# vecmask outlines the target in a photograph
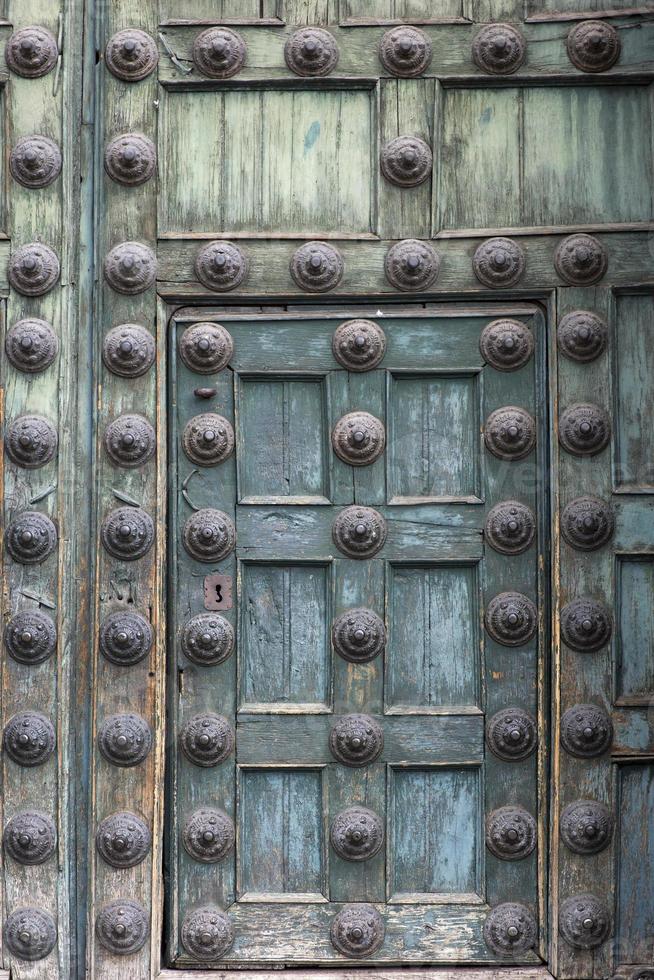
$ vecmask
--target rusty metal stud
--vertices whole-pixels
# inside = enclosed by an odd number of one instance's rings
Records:
[[[621,49],[621,41],[617,30],[609,23],[598,20],[590,20],[580,22],[572,27],[567,35],[566,44],[567,53],[572,64],[580,70],[589,73],[603,72],[611,68],[619,60]]]
[[[58,441],[56,429],[49,420],[40,416],[25,415],[16,419],[7,428],[5,439],[5,449],[12,462],[26,469],[34,469],[44,466],[53,459],[56,453]]]
[[[602,803],[592,800],[577,800],[567,806],[561,815],[560,826],[561,838],[569,849],[575,853],[586,855],[600,853],[610,842],[613,830],[613,822],[609,809]]]
[[[228,241],[218,240],[207,244],[200,248],[195,259],[195,273],[199,281],[209,289],[220,292],[233,290],[241,284],[248,274],[249,262],[243,250],[238,246]]]
[[[33,242],[20,247],[11,255],[8,271],[9,282],[14,289],[22,295],[29,296],[41,296],[49,292],[59,280],[60,272],[59,260],[55,252],[48,246],[39,242]]]
[[[400,136],[386,142],[381,149],[380,160],[381,170],[384,176],[389,182],[402,187],[411,187],[420,185],[431,176],[433,160],[430,146],[421,138],[413,136]]]
[[[604,754],[610,746],[613,738],[613,727],[611,719],[603,709],[593,704],[578,704],[567,710],[563,715],[561,721],[561,743],[568,753],[579,758],[591,758]]]
[[[181,941],[184,948],[192,957],[204,961],[214,961],[219,959],[230,949],[234,941],[234,928],[230,916],[215,907],[209,906],[196,909],[185,914],[181,930]]]
[[[126,811],[111,814],[101,821],[97,829],[95,841],[97,851],[106,863],[115,868],[129,868],[140,864],[148,854],[151,844],[151,834],[145,822],[133,813]]]
[[[476,277],[482,284],[492,288],[504,288],[515,285],[523,276],[525,268],[525,257],[523,249],[513,240],[502,237],[495,237],[487,240],[477,247],[473,257],[473,270]]]
[[[583,363],[592,361],[606,350],[608,339],[608,328],[606,322],[596,314],[590,311],[582,310],[576,310],[565,315],[561,320],[558,327],[557,336],[559,349],[563,355],[574,361]]]
[[[588,551],[596,550],[606,544],[613,535],[614,527],[614,516],[610,506],[600,499],[589,496],[582,496],[571,501],[564,509],[561,516],[561,533],[568,544],[577,550]]]
[[[353,558],[370,558],[379,552],[385,543],[387,532],[387,525],[385,520],[379,512],[370,507],[360,507],[355,505],[346,508],[339,513],[334,521],[332,528],[332,539],[341,552]]]
[[[124,506],[111,511],[104,519],[101,529],[101,539],[105,548],[112,556],[127,561],[135,560],[144,556],[152,547],[154,540],[154,525],[150,516],[140,508],[131,506]]]
[[[50,658],[55,652],[57,641],[57,632],[55,624],[51,617],[39,610],[26,610],[18,613],[9,620],[5,627],[4,634],[4,643],[10,655],[16,661],[30,666],[39,664]]]
[[[610,611],[601,603],[589,598],[579,598],[573,600],[562,608],[560,618],[561,636],[566,645],[580,652],[593,652],[598,650],[609,642],[612,632],[612,619]]]
[[[153,286],[156,278],[157,262],[154,252],[148,246],[136,241],[127,241],[117,245],[109,251],[105,258],[104,265],[104,275],[108,284],[114,291],[126,295],[140,294]]]
[[[332,641],[334,649],[343,659],[355,663],[365,663],[371,661],[384,651],[386,640],[386,633],[383,621],[374,611],[364,608],[354,608],[346,611],[336,618],[332,627]]]
[[[532,356],[534,348],[534,339],[531,330],[519,321],[505,318],[494,321],[486,326],[483,330],[480,337],[480,351],[485,361],[497,370],[507,372],[516,370],[524,366]]]
[[[382,820],[374,811],[362,806],[352,806],[339,813],[332,822],[330,830],[330,841],[335,852],[344,860],[355,862],[365,861],[375,856],[381,849],[384,843],[384,826]]]
[[[332,341],[332,349],[334,357],[340,365],[353,372],[363,372],[372,370],[380,364],[384,357],[386,350],[386,338],[382,329],[373,321],[358,319],[353,319],[339,325],[334,333]]]
[[[304,27],[295,31],[287,40],[284,49],[284,56],[287,66],[296,74],[302,76],[324,76],[329,74],[334,70],[339,58],[338,46],[333,36],[329,31],[316,27]]]
[[[377,759],[383,750],[384,741],[383,730],[380,724],[370,716],[363,714],[349,714],[336,721],[331,729],[329,739],[329,747],[332,754],[337,761],[349,767],[361,767],[369,764]]]
[[[535,946],[537,939],[537,926],[534,918],[530,911],[525,906],[515,903],[503,903],[496,906],[489,911],[484,924],[484,939],[489,949],[498,956],[519,955],[526,953]]]
[[[535,719],[527,712],[520,708],[504,708],[489,719],[486,729],[486,739],[489,747],[495,756],[505,761],[520,761],[529,757],[535,750],[537,746],[537,727]]]
[[[153,38],[144,31],[136,29],[126,29],[118,32],[111,37],[105,49],[105,63],[110,72],[116,77],[123,81],[130,82],[137,82],[149,76],[156,68],[158,61],[158,53],[156,44]]]
[[[416,27],[402,25],[387,31],[382,37],[379,47],[379,58],[385,70],[393,75],[403,77],[413,77],[423,74],[430,65],[432,56],[432,48],[430,40],[424,32]]]
[[[232,625],[226,618],[216,613],[201,613],[188,620],[183,627],[181,635],[181,644],[182,650],[186,657],[201,666],[211,666],[222,662],[230,656],[234,648],[235,635]]]
[[[205,863],[216,863],[222,861],[233,849],[235,841],[235,828],[232,820],[223,810],[211,807],[202,807],[193,812],[186,822],[182,832],[182,842],[187,853],[195,860]]]
[[[611,932],[611,917],[608,908],[599,898],[589,893],[574,895],[562,902],[559,913],[559,931],[561,935],[573,948],[585,950],[595,948],[603,944],[608,938]]]
[[[23,186],[32,189],[42,188],[51,184],[60,175],[62,164],[62,158],[60,149],[57,143],[48,137],[40,135],[33,135],[23,137],[17,141],[10,155],[10,168],[13,178]]]
[[[438,277],[441,262],[440,257],[434,248],[428,243],[413,239],[408,239],[396,243],[389,248],[385,258],[385,270],[386,278],[392,286],[403,291],[420,290],[426,289],[435,283]]]
[[[526,44],[523,35],[514,26],[504,23],[495,23],[484,26],[474,38],[472,48],[472,58],[479,69],[490,74],[511,74],[520,68],[526,57]]]
[[[187,457],[193,462],[202,466],[214,466],[223,462],[233,454],[235,442],[234,431],[230,422],[219,414],[211,413],[202,413],[190,419],[183,430],[182,439],[182,447]]]
[[[16,764],[26,767],[32,767],[44,764],[54,751],[56,742],[54,726],[46,716],[38,712],[32,711],[22,711],[13,716],[6,725],[3,734],[3,744],[5,752]]]
[[[139,715],[132,713],[123,713],[108,717],[101,725],[98,731],[98,747],[101,753],[107,761],[114,765],[125,768],[136,766],[144,761],[152,748],[152,732],[146,720]]]
[[[526,596],[518,592],[504,592],[495,596],[489,601],[485,613],[485,625],[488,632],[495,641],[505,646],[520,646],[525,644],[535,636],[537,625],[537,609],[533,602]]]
[[[57,929],[54,921],[50,914],[43,910],[35,907],[24,907],[16,910],[9,915],[5,923],[3,932],[6,945],[12,956],[19,960],[26,961],[37,961],[43,959],[51,953],[55,946],[57,937]]]
[[[578,403],[567,408],[561,415],[559,422],[559,439],[564,449],[577,456],[592,456],[602,451],[608,444],[611,434],[611,425],[609,416],[603,409],[594,404]]]
[[[150,623],[141,615],[130,610],[121,610],[107,616],[100,625],[99,638],[99,644],[100,650],[107,660],[119,666],[131,666],[141,661],[147,656],[151,649],[153,641],[153,632]]]
[[[24,865],[39,865],[45,862],[53,855],[56,845],[56,830],[54,822],[49,816],[38,811],[25,811],[18,813],[9,820],[4,830],[3,841],[5,852],[11,856],[17,863]]]
[[[537,837],[537,828],[536,821],[524,808],[517,806],[504,806],[490,813],[486,822],[486,845],[493,855],[502,860],[513,861],[521,860],[529,856],[535,850]]]
[[[206,712],[194,716],[185,723],[180,732],[179,740],[181,749],[189,761],[200,767],[214,767],[225,761],[232,754],[234,747],[234,732],[229,722],[225,717],[210,712]]]
[[[536,519],[529,507],[517,501],[507,500],[496,505],[488,512],[485,528],[485,536],[488,543],[495,551],[504,554],[514,555],[521,554],[529,548],[534,540],[536,532]]]
[[[182,534],[182,542],[187,553],[192,557],[201,562],[219,562],[233,552],[236,544],[236,530],[232,521],[224,512],[210,508],[204,508],[194,513],[185,523]]]
[[[181,336],[179,342],[179,353],[182,360],[189,369],[200,374],[211,374],[221,371],[229,362],[234,352],[233,340],[230,334],[222,325],[208,322],[201,322],[188,327]]]
[[[294,252],[290,262],[290,273],[296,285],[301,289],[311,292],[324,292],[335,288],[341,281],[344,270],[344,263],[340,253],[336,247],[328,243],[320,241],[311,241],[302,245]]]
[[[332,445],[335,453],[342,461],[353,466],[363,466],[371,464],[381,456],[385,447],[385,432],[383,423],[368,412],[358,411],[343,416],[336,424],[332,433]]]
[[[141,325],[128,323],[114,327],[106,334],[103,345],[103,360],[108,369],[114,374],[123,377],[133,378],[145,375],[155,361],[155,343],[152,334]]]
[[[105,949],[114,955],[129,955],[138,952],[146,943],[149,931],[149,918],[147,912],[140,903],[131,899],[120,899],[110,903],[100,910],[96,918],[95,930],[97,939]]]
[[[150,422],[144,417],[134,414],[126,414],[119,417],[109,424],[105,432],[104,443],[107,454],[115,465],[125,468],[134,468],[142,465],[154,455],[156,447],[156,433]]]
[[[530,454],[536,445],[536,424],[532,416],[525,410],[516,406],[506,406],[493,411],[487,418],[484,428],[484,438],[487,449],[498,458],[508,460],[519,460]]]
[[[226,27],[218,26],[208,29],[197,35],[193,43],[192,55],[195,66],[200,73],[208,77],[222,79],[230,77],[239,72],[245,65],[247,53],[246,43],[241,35]]]
[[[155,145],[149,138],[140,133],[133,132],[121,134],[109,142],[105,150],[104,163],[105,169],[110,178],[119,184],[126,186],[138,186],[148,181],[155,173],[157,158]]]
[[[55,550],[57,543],[57,532],[54,524],[48,516],[39,512],[30,512],[26,511],[18,515],[7,527],[5,531],[5,542],[7,550],[12,559],[21,564],[40,564]]]
[[[560,242],[555,251],[554,261],[557,273],[566,282],[572,285],[589,285],[598,281],[605,275],[608,265],[608,255],[603,245],[594,237],[587,234],[574,234],[567,237]]]
[[[385,925],[382,916],[373,906],[364,903],[345,906],[332,920],[330,928],[330,935],[331,943],[338,952],[347,957],[354,958],[363,958],[371,955],[379,950],[383,944],[385,937]]]
[[[27,26],[16,31],[9,37],[5,49],[5,58],[8,68],[20,77],[33,78],[41,77],[49,73],[56,65],[59,54],[58,45],[53,35],[43,27],[37,26]]]
[[[5,342],[5,349],[9,362],[20,371],[27,373],[37,373],[46,369],[54,360],[58,351],[58,340],[50,325],[46,321],[35,318],[30,318],[18,321],[7,331]]]

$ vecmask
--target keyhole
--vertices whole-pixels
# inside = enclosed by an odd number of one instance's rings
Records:
[[[216,601],[221,604],[223,600],[222,590],[222,586],[220,582],[215,585],[216,595]]]

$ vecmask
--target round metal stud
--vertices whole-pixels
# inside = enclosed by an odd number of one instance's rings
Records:
[[[489,850],[498,858],[502,860],[514,861],[521,860],[529,856],[534,850],[536,846],[537,832],[536,821],[524,808],[517,806],[506,806],[498,809],[489,814],[486,824],[486,844]]]
[[[337,951],[346,957],[355,958],[363,958],[371,955],[379,950],[383,944],[385,936],[385,927],[383,919],[379,912],[372,906],[367,904],[347,905],[333,918],[330,929],[330,936],[332,944]]]
[[[46,369],[54,360],[58,351],[58,340],[50,325],[44,320],[32,318],[18,321],[7,331],[5,342],[5,348],[8,360],[17,369],[26,373],[37,373]]]
[[[570,546],[578,550],[589,551],[595,550],[606,544],[612,536],[614,529],[614,517],[610,506],[600,499],[589,496],[582,496],[571,501],[564,509],[561,516],[561,531],[564,538]]]
[[[211,666],[221,663],[230,656],[234,648],[235,637],[232,625],[226,618],[216,613],[209,612],[196,615],[185,623],[181,635],[181,648],[186,657],[200,666]]]
[[[219,809],[210,807],[203,807],[195,811],[186,822],[182,834],[182,841],[185,849],[190,856],[196,860],[205,863],[214,863],[222,861],[234,847],[235,839],[235,831],[233,821],[225,812]]]
[[[193,462],[202,466],[216,466],[233,454],[235,442],[234,431],[230,422],[220,415],[213,413],[203,413],[194,417],[186,424],[182,436],[182,446],[187,457]]]
[[[529,548],[534,540],[536,532],[536,521],[533,512],[525,505],[517,501],[510,500],[501,502],[493,507],[488,514],[485,527],[485,535],[489,545],[498,553],[513,555],[521,554]]]
[[[367,765],[376,760],[382,752],[384,743],[383,730],[381,726],[376,720],[365,714],[351,714],[342,717],[334,724],[330,732],[329,741],[330,751],[337,761],[350,767],[359,767]]]
[[[194,958],[204,961],[212,961],[220,959],[230,948],[234,941],[234,928],[230,917],[225,913],[214,907],[203,907],[187,913],[183,921],[181,931],[181,941],[186,951]]]
[[[25,811],[17,814],[9,820],[4,830],[3,841],[5,851],[18,863],[24,865],[39,865],[45,862],[53,855],[56,845],[56,830],[54,822],[48,815],[37,811]]]
[[[494,411],[488,416],[484,429],[484,438],[487,449],[498,458],[508,460],[519,460],[530,454],[536,445],[536,424],[532,416],[524,409],[514,406],[505,406]]]
[[[514,285],[522,278],[525,268],[525,256],[522,248],[515,242],[508,238],[498,237],[489,239],[478,246],[473,257],[473,270],[476,277],[482,284],[492,288],[504,288]]]
[[[99,644],[102,654],[111,662],[120,666],[131,666],[143,660],[151,650],[153,641],[153,633],[151,625],[146,618],[136,612],[121,610],[107,616],[101,623],[99,635]]]
[[[17,465],[27,469],[35,469],[45,465],[53,459],[56,453],[58,441],[56,429],[49,420],[40,416],[27,415],[14,420],[7,429],[5,439],[5,447],[8,457]]]
[[[233,290],[241,284],[247,276],[249,265],[248,260],[243,250],[231,242],[221,240],[207,243],[198,251],[195,262],[195,273],[199,281],[210,290],[222,292]]]
[[[315,27],[304,27],[294,32],[287,40],[284,49],[284,55],[287,66],[296,74],[302,76],[324,76],[329,74],[334,70],[339,58],[339,52],[337,44],[332,34],[326,30]]]
[[[413,239],[408,239],[396,243],[389,248],[385,258],[385,274],[390,284],[395,288],[403,291],[422,290],[426,289],[436,282],[440,268],[440,257],[434,248],[426,242]]]
[[[226,27],[219,26],[209,28],[196,36],[193,44],[192,55],[195,66],[200,73],[208,77],[222,79],[230,77],[238,73],[244,66],[246,61],[247,49],[245,42],[242,36]]]
[[[560,277],[566,282],[572,285],[588,285],[597,282],[605,275],[608,265],[608,257],[605,248],[595,237],[585,234],[573,234],[562,240],[557,247],[554,258],[556,270]]]
[[[643,969],[638,969],[634,972],[633,972],[629,978],[629,980],[654,980],[654,968],[647,968]]]
[[[98,941],[113,955],[126,955],[133,954],[142,948],[146,942],[149,930],[149,923],[148,914],[139,902],[129,899],[113,901],[105,906],[98,914],[96,918],[96,934]]]
[[[374,321],[356,319],[347,321],[339,325],[334,333],[332,341],[332,349],[334,357],[341,366],[352,372],[363,372],[372,370],[380,364],[384,357],[386,350],[386,338],[384,332]]]
[[[384,624],[380,617],[371,610],[364,608],[354,608],[342,613],[334,622],[332,628],[332,641],[335,651],[345,660],[355,663],[365,663],[374,659],[385,650],[386,634]]]
[[[34,242],[21,246],[12,253],[9,264],[8,275],[11,286],[19,293],[26,296],[41,296],[49,292],[59,280],[60,272],[59,260],[55,252],[48,246],[38,242]]]
[[[115,868],[129,868],[140,864],[145,858],[149,852],[151,844],[151,834],[145,822],[133,813],[126,811],[111,814],[101,821],[98,827],[95,840],[97,851],[106,863]]]
[[[109,251],[104,262],[104,273],[106,281],[113,290],[121,294],[130,295],[140,294],[153,286],[156,278],[157,261],[154,252],[147,246],[137,241],[128,241],[117,245]]]
[[[339,513],[333,523],[332,532],[333,541],[341,552],[351,557],[360,559],[372,557],[380,551],[385,542],[387,534],[387,525],[385,520],[379,512],[370,507],[360,507],[355,505],[346,508]]]
[[[517,955],[524,954],[534,947],[537,937],[537,928],[535,920],[531,913],[525,906],[515,903],[503,903],[492,908],[486,918],[484,925],[484,939],[489,949],[498,956]]]
[[[221,371],[229,362],[234,352],[233,339],[227,330],[219,324],[200,322],[186,329],[179,340],[179,351],[181,359],[190,370],[202,374],[211,374]]]
[[[354,806],[344,810],[336,816],[331,825],[330,832],[330,839],[332,847],[339,856],[345,860],[355,862],[367,860],[376,855],[382,848],[384,841],[384,828],[383,823],[379,816],[371,810],[362,806]]]
[[[33,78],[41,77],[49,73],[56,65],[59,54],[58,45],[53,35],[43,27],[35,26],[28,26],[16,31],[9,37],[5,49],[5,57],[8,68],[20,77]]]
[[[55,748],[56,740],[54,727],[48,718],[42,714],[34,711],[22,711],[11,718],[5,727],[3,734],[3,744],[5,752],[16,764],[27,767],[42,765],[52,754]]]
[[[608,328],[606,322],[596,314],[590,311],[582,310],[576,310],[565,315],[561,320],[558,327],[557,336],[559,349],[563,355],[574,361],[585,363],[592,361],[606,350],[608,339]]]
[[[62,158],[60,149],[56,142],[46,136],[38,135],[21,137],[16,143],[10,155],[10,168],[13,178],[22,186],[32,189],[42,188],[51,184],[59,176],[62,166]]]
[[[608,414],[596,404],[579,403],[568,407],[561,415],[559,422],[559,439],[563,447],[569,452],[578,456],[592,456],[602,451],[608,444],[611,434],[611,424]]]
[[[603,754],[610,747],[613,737],[613,726],[610,718],[603,709],[593,704],[578,704],[567,710],[563,715],[561,721],[561,743],[568,753],[579,758],[592,758]]]
[[[598,853],[608,845],[611,839],[613,830],[613,820],[607,807],[602,803],[592,800],[578,800],[568,805],[561,814],[560,827],[561,838],[569,849],[575,853],[586,855]]]
[[[54,921],[50,914],[41,909],[33,907],[19,908],[11,913],[6,920],[3,932],[6,945],[10,953],[19,960],[28,961],[35,961],[43,959],[51,953],[54,948],[57,937],[57,929]]]
[[[425,141],[418,137],[412,136],[399,136],[385,143],[381,150],[380,161],[381,170],[384,176],[389,182],[402,187],[411,187],[420,185],[431,176],[433,161],[431,148]]]
[[[612,618],[608,609],[601,603],[589,598],[579,598],[573,600],[562,609],[560,618],[561,636],[567,646],[582,653],[593,652],[599,650],[609,642],[612,632]]]
[[[155,146],[151,139],[140,133],[126,133],[116,137],[108,143],[105,152],[104,163],[105,169],[110,178],[120,185],[127,186],[138,186],[148,181],[155,173],[157,158]]]
[[[201,562],[217,562],[222,560],[234,551],[236,543],[236,530],[232,521],[224,512],[210,508],[205,508],[196,512],[188,518],[184,526],[182,540],[185,549],[190,556]]]
[[[203,767],[214,767],[225,761],[232,754],[234,747],[234,732],[228,720],[222,716],[209,712],[193,716],[181,729],[179,738],[181,748],[188,760],[195,765]]]
[[[49,659],[55,652],[57,641],[57,633],[55,624],[49,616],[39,610],[26,610],[18,613],[9,620],[5,627],[4,634],[4,643],[11,657],[18,662],[31,666],[39,664]]]
[[[415,77],[425,72],[431,63],[432,53],[431,41],[423,31],[415,27],[403,25],[388,31],[383,35],[379,47],[379,58],[385,70],[391,74],[402,77]]]
[[[108,553],[117,558],[127,561],[135,560],[144,556],[152,547],[154,540],[154,526],[151,517],[140,508],[131,506],[123,506],[112,511],[106,516],[102,524],[101,533],[102,542]]]
[[[135,766],[143,762],[151,750],[152,744],[152,733],[150,727],[144,718],[134,713],[125,713],[110,716],[103,722],[98,731],[98,746],[105,759],[111,764],[126,768]]]
[[[573,896],[562,902],[559,913],[559,931],[561,935],[573,948],[585,950],[595,948],[603,944],[609,937],[611,930],[611,918],[608,908],[600,899],[588,893]]]
[[[328,243],[320,241],[311,241],[300,246],[293,254],[290,264],[290,273],[296,285],[302,290],[312,292],[324,292],[335,288],[341,281],[344,270],[344,263],[340,253],[336,247]]]
[[[106,47],[105,54],[105,63],[110,72],[116,77],[123,81],[132,82],[140,81],[150,75],[156,68],[158,61],[158,52],[154,39],[144,31],[136,29],[127,29],[118,32],[111,37]]]
[[[127,414],[119,417],[109,424],[105,432],[104,442],[107,455],[118,466],[125,468],[132,468],[139,467],[153,457],[156,447],[156,436],[154,428],[148,420],[142,416],[134,414]]]
[[[7,527],[5,531],[5,541],[8,553],[13,560],[21,564],[40,564],[55,550],[57,543],[57,532],[55,526],[48,516],[39,512],[29,512],[25,511],[18,515]]]
[[[137,324],[123,324],[113,328],[106,334],[103,345],[103,360],[108,369],[114,374],[122,377],[133,378],[142,376],[148,372],[154,362],[155,356],[155,343],[152,334],[143,327]]]
[[[343,416],[336,424],[332,433],[332,445],[335,453],[344,462],[353,466],[363,466],[371,464],[381,456],[385,447],[385,431],[383,423],[368,412],[358,411]]]
[[[493,639],[502,645],[511,647],[524,645],[535,636],[537,628],[537,609],[533,602],[526,596],[518,592],[503,592],[492,598],[488,604],[485,613],[485,625],[488,632]]]
[[[608,70],[618,61],[621,50],[621,41],[617,30],[607,22],[596,20],[587,20],[574,25],[569,32],[566,41],[566,47],[569,58],[573,65],[582,71],[590,73],[602,72]]]
[[[524,324],[519,321],[510,319],[500,319],[488,324],[483,330],[480,337],[480,351],[485,361],[497,370],[507,372],[516,370],[524,366],[532,356],[534,348],[534,339],[531,330]]]
[[[475,64],[483,71],[490,74],[510,74],[519,69],[525,60],[526,50],[526,44],[523,35],[513,26],[503,23],[494,23],[483,27],[473,40],[472,55]]]
[[[527,712],[520,708],[507,708],[498,712],[489,719],[486,730],[486,737],[489,747],[495,756],[505,761],[520,761],[529,757],[535,750],[537,746],[537,727],[535,719]]]

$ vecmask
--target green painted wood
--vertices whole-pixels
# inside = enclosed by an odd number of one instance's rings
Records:
[[[564,19],[577,17],[582,18],[600,14],[619,16],[623,11],[632,10],[642,13],[648,13],[654,6],[651,0],[527,0],[526,15],[534,19]]]
[[[616,571],[616,601],[618,633],[616,655],[616,695],[620,703],[650,703],[654,692],[654,597],[654,556],[644,556],[625,560],[618,556]]]
[[[618,296],[616,301],[620,327],[616,332],[613,353],[613,369],[615,373],[615,390],[614,411],[615,415],[614,478],[616,489],[625,492],[651,492],[654,487],[652,460],[654,456],[654,437],[649,426],[643,423],[651,415],[654,390],[651,380],[654,367],[650,334],[651,330],[652,297],[646,294]]]
[[[373,0],[344,0],[341,6],[341,23],[356,25],[360,24],[445,23],[464,19],[466,0],[443,0],[436,6],[429,0]]]
[[[648,963],[654,958],[654,883],[649,872],[654,848],[654,767],[649,763],[620,766],[618,772],[619,832],[618,871],[618,918],[616,924],[616,938],[620,961],[627,963]],[[641,846],[633,846],[637,840]]]
[[[260,23],[274,22],[279,20],[282,12],[281,0],[159,0],[159,17],[160,23],[187,21],[214,24],[222,23],[229,24]]]

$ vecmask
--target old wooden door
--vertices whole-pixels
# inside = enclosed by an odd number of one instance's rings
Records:
[[[654,638],[652,155],[653,3],[623,0],[0,0],[2,122],[0,260],[3,436],[2,659],[2,964],[13,978],[160,978],[250,976],[409,977],[538,980],[651,980],[654,972]]]

